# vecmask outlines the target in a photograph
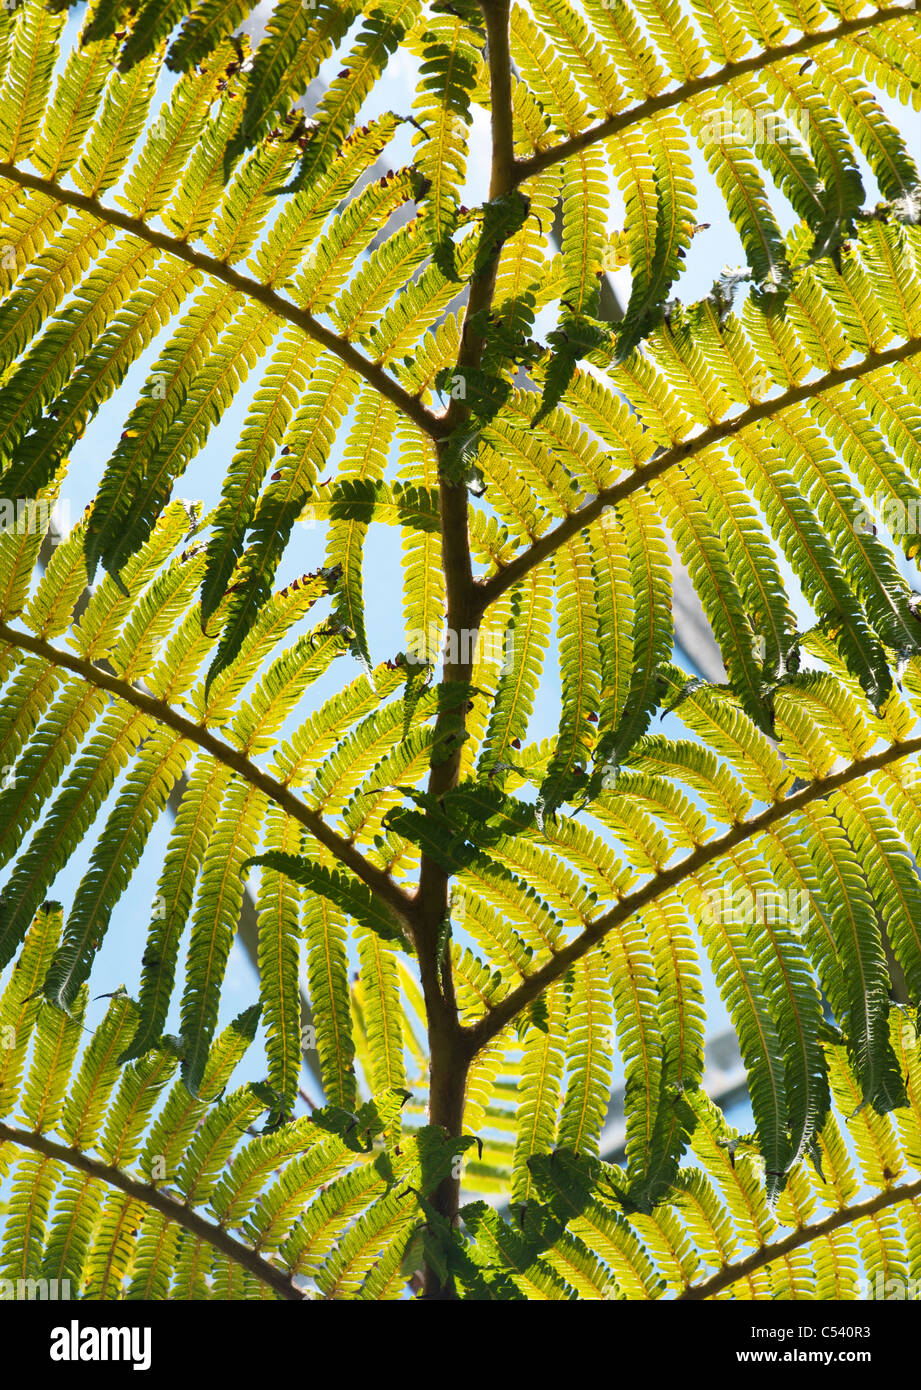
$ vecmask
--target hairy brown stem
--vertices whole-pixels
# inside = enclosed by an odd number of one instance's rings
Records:
[[[443,926],[449,911],[449,874],[429,856],[423,853],[419,878],[417,943],[430,1040],[430,1120],[456,1137],[461,1133],[468,1060],[464,1051],[449,958],[438,959]],[[451,638],[443,669],[444,686],[470,685],[478,614],[469,543],[467,488],[464,480],[449,476],[443,466],[439,486],[447,628]],[[509,0],[481,0],[488,43],[492,144],[489,200],[506,195],[513,188],[515,176],[509,38]],[[471,281],[455,372],[460,375],[479,366],[485,344],[484,333],[473,325],[484,319],[492,303],[503,240],[499,241]],[[437,717],[428,792],[437,798],[456,786],[460,770],[466,723],[464,709],[449,701]],[[440,1214],[453,1223],[457,1218],[460,1182],[451,1175],[437,1189],[433,1201]],[[425,1298],[442,1301],[454,1297],[449,1281],[446,1285],[430,1266],[425,1271]],[[446,437],[462,425],[470,414],[464,400],[453,399],[442,421]],[[439,444],[440,463],[445,464],[447,443]]]

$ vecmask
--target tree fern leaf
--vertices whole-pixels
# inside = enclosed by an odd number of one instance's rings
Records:
[[[41,406],[50,402],[69,380],[81,355],[104,330],[157,258],[151,249],[128,239],[109,251],[81,285],[81,297],[67,305],[52,322],[19,367],[4,384],[3,397],[5,416],[0,445],[7,453],[17,444],[41,412]],[[22,495],[31,495],[26,487]]]
[[[321,65],[344,35],[361,7],[355,0],[318,0],[315,10],[307,11],[299,0],[281,0],[268,19],[265,35],[254,54],[252,67],[247,79],[240,133],[229,153],[233,158],[247,145],[251,145],[265,133],[274,117],[287,114],[319,72]]]
[[[178,272],[163,265],[154,267],[155,252],[127,241],[111,254],[112,270],[121,265],[123,274],[115,273],[85,315],[77,312],[79,301],[64,310],[39,341],[32,354],[40,370],[21,399],[15,377],[9,385],[16,402],[10,416],[11,446],[15,438],[17,459],[9,473],[8,487],[27,496],[32,495],[56,472],[62,455],[69,452],[90,415],[117,388],[131,365],[162,326],[164,314],[171,316],[196,283],[197,271]],[[96,345],[82,360],[82,370],[63,379],[62,374],[93,341]],[[35,416],[43,397],[46,403],[56,397],[39,422]],[[27,421],[36,426],[23,440],[20,433]],[[95,276],[90,277],[83,290],[92,282],[95,295]]]
[[[41,1254],[45,1239],[52,1197],[62,1174],[61,1162],[36,1154],[29,1154],[19,1164],[12,1184],[5,1223],[3,1250],[0,1254],[0,1266],[3,1270],[3,1277],[11,1282],[36,1277],[41,1267]]]
[[[843,1017],[848,1007],[848,989],[846,985],[842,959],[839,955],[833,928],[831,909],[826,901],[814,866],[805,848],[793,835],[781,836],[774,831],[758,841],[757,848],[779,886],[786,894],[787,916],[795,921],[806,949],[810,954],[823,992],[827,997],[835,1017]]]
[[[404,1087],[406,1082],[402,1017],[403,1010],[397,970],[397,958],[394,948],[376,933],[360,927],[357,934],[365,1028],[371,1066],[368,1083],[374,1095],[387,1089]],[[399,1115],[393,1129],[389,1132],[394,1140],[399,1137]]]
[[[889,1118],[860,1103],[860,1095],[853,1076],[844,1064],[843,1049],[831,1047],[829,1051],[829,1072],[834,1094],[840,1110],[848,1117],[847,1124],[864,1180],[881,1186],[897,1177],[903,1165],[893,1124]]]
[[[834,803],[851,841],[867,868],[867,879],[873,898],[884,914],[883,919],[897,959],[905,974],[911,998],[919,997],[919,928],[921,924],[921,904],[916,876],[903,844],[885,811],[862,789],[850,790]]]
[[[654,912],[649,918],[631,918],[609,938],[607,953],[614,1000],[615,1023],[630,1102],[627,1118],[626,1146],[630,1199],[644,1209],[661,1198],[681,1149],[679,1116],[676,1109],[677,1089],[684,1083],[675,1077],[675,1062],[690,1080],[697,1068],[689,1056],[688,1042],[677,1048],[673,1027],[664,1032],[662,1023],[674,1023],[674,1013],[688,982],[675,972],[673,962],[663,960],[660,930],[658,949],[653,955],[644,936],[644,925],[655,918]],[[694,1013],[689,1011],[681,1026],[690,1032],[694,1027]],[[662,1005],[669,999],[669,1019],[663,1015],[656,996],[661,991]],[[694,1011],[700,1007],[694,999]]]
[[[909,527],[899,524],[913,514],[921,503],[921,497],[900,463],[903,449],[912,445],[906,441],[904,427],[896,414],[873,394],[864,391],[855,393],[856,398],[842,393],[832,393],[823,400],[810,403],[810,414],[834,443],[858,478],[865,493],[874,499],[874,506],[883,520],[888,517],[893,523],[893,539],[911,556],[913,541]],[[857,519],[859,528],[869,523],[862,513]],[[894,454],[887,446],[887,439],[897,446]]]
[[[387,1246],[404,1236],[415,1215],[414,1207],[405,1188],[401,1192],[392,1189],[380,1197],[350,1228],[316,1276],[317,1284],[327,1299],[346,1298],[360,1287],[362,1280],[379,1258],[386,1257]]]
[[[281,1248],[282,1259],[292,1271],[314,1275],[355,1217],[375,1199],[383,1196],[387,1189],[390,1170],[389,1164],[381,1161],[383,1155],[376,1160],[364,1163],[330,1182],[322,1193],[303,1210],[298,1225]]]
[[[59,904],[48,903],[39,910],[26,936],[21,953],[0,1001],[0,1027],[6,1044],[0,1057],[0,1112],[7,1115],[15,1104],[21,1076],[33,1030],[45,1003],[40,998],[41,984],[59,938],[62,924],[62,912]]]
[[[906,1097],[909,1105],[895,1113],[895,1117],[898,1127],[901,1146],[909,1162],[914,1166],[921,1147],[921,1096],[919,1092],[919,1061],[917,1032],[905,1010],[892,1010],[890,1023],[893,1046],[906,1082]]]
[[[710,128],[722,121],[721,108],[707,104],[705,97],[695,102],[692,108],[692,128],[709,167],[726,201],[729,212],[741,238],[754,281],[769,295],[781,293],[790,288],[790,270],[781,233],[769,203],[763,183],[753,162],[741,145],[708,138]]]
[[[6,713],[0,722],[0,755],[12,759],[18,758],[26,739],[30,738],[61,684],[60,674],[52,665],[37,658],[20,663],[5,692]],[[13,661],[11,656],[5,664],[13,667]],[[6,762],[7,768],[13,764]]]
[[[459,189],[466,173],[467,129],[471,120],[471,95],[475,85],[482,46],[479,15],[470,6],[463,12],[431,11],[421,38],[421,81],[413,107],[420,130],[413,140],[417,150],[414,163],[431,185],[419,208],[429,230],[437,255],[450,275],[453,252],[449,245],[459,203]]]
[[[835,537],[850,582],[862,601],[874,629],[882,641],[899,652],[911,651],[916,641],[916,623],[908,607],[906,587],[887,551],[871,532],[865,529],[858,500],[835,465],[831,451],[798,411],[786,413],[782,422],[773,421],[768,432],[782,453],[789,456],[794,431],[801,459],[813,465],[801,480],[805,489],[812,485],[811,496],[818,519]]]
[[[228,325],[197,374],[180,411],[167,427],[166,418],[155,423],[149,420],[140,431],[133,469],[130,462],[120,501],[125,509],[124,531],[142,541],[156,516],[169,499],[171,489],[194,455],[205,445],[211,430],[218,424],[250,372],[270,348],[278,323],[272,314],[256,316],[246,312]],[[155,389],[163,385],[167,396],[172,396],[173,379],[167,389],[161,373]],[[174,408],[172,401],[164,413],[167,418]],[[116,472],[119,464],[113,459],[112,472]],[[153,447],[143,457],[149,440]],[[127,553],[125,544],[116,555]],[[150,435],[159,436],[153,444]]]
[[[71,625],[76,607],[84,591],[86,578],[83,551],[83,525],[81,520],[64,541],[55,548],[22,616],[24,625],[38,636],[52,641]],[[53,669],[49,666],[45,668],[53,675]]]
[[[200,1086],[217,1018],[220,989],[238,920],[244,888],[242,870],[255,848],[266,807],[264,795],[241,781],[231,785],[204,857],[196,906],[192,919],[180,1024],[183,1041],[183,1079],[194,1095]]]
[[[259,929],[259,953],[260,994],[267,1035],[268,1079],[280,1101],[280,1109],[285,1116],[292,1114],[299,1086],[302,1063],[301,1007],[298,982],[301,896],[289,878],[267,871],[262,877],[256,904]],[[266,834],[284,850],[301,848],[299,830],[284,813],[272,808],[268,816]]]
[[[821,50],[817,50],[815,80],[829,105],[840,113],[873,171],[883,197],[889,199],[909,197],[919,182],[917,168],[898,132],[861,82],[842,64],[831,64]]]
[[[137,1032],[130,1047],[122,1055],[123,1062],[140,1056],[158,1040],[165,1022],[174,978],[180,939],[191,908],[194,889],[217,818],[223,795],[229,781],[229,772],[207,758],[196,763],[183,796],[166,852],[163,869],[158,881],[153,914],[145,949],[139,1002],[140,1018]]]
[[[424,662],[436,663],[440,652],[445,614],[445,593],[441,562],[441,536],[435,532],[410,530],[406,528],[402,537],[404,561],[403,596],[404,621],[407,633],[407,653],[415,665]],[[434,485],[436,476],[437,462],[427,440],[423,440],[416,431],[406,428],[406,422],[398,420],[396,437],[405,472],[413,482]],[[457,644],[465,639],[458,633],[454,639]]]
[[[656,734],[647,736],[636,745],[629,758],[629,765],[680,778],[699,796],[711,815],[721,822],[733,822],[743,818],[751,806],[751,797],[724,764],[720,763],[712,751],[688,740],[671,740]]]
[[[886,226],[880,222],[872,220],[860,224],[858,245],[860,258],[886,321],[890,328],[901,336],[912,337],[918,333],[919,316],[913,295],[905,294],[905,288],[914,283],[916,275],[912,261],[912,240],[907,229],[900,225]]]
[[[326,1184],[344,1175],[344,1170],[354,1162],[355,1154],[337,1137],[328,1135],[315,1142],[282,1170],[275,1182],[270,1185],[257,1208],[248,1212],[246,1226],[257,1248],[272,1251],[286,1246],[286,1256],[292,1263],[302,1238],[299,1221],[311,1198],[322,1192]],[[226,1178],[215,1191],[212,1201],[217,1211],[224,1207]],[[235,1159],[230,1171],[232,1176],[243,1164],[254,1145],[248,1145]]]
[[[181,31],[170,47],[167,57],[167,66],[174,71],[186,71],[202,62],[220,43],[226,37],[235,30],[248,13],[250,0],[200,0],[189,8],[188,16],[183,22]]]
[[[637,21],[637,17],[623,0],[612,0],[611,4],[605,5],[603,0],[586,0],[585,8],[598,31],[615,65],[623,75],[624,84],[633,97],[639,100],[653,95],[668,84],[668,74],[662,67],[655,51],[649,44]]]
[[[53,523],[53,510],[63,478],[63,469],[58,477],[40,490],[36,498],[17,502],[18,517],[13,535],[2,536],[5,544],[0,545],[0,608],[10,616],[18,615],[24,604],[31,582],[31,575]]]
[[[212,54],[201,70],[184,74],[175,85],[168,106],[162,109],[149,131],[125,182],[119,201],[132,215],[144,218],[163,212],[175,192],[184,167],[202,135],[210,109],[218,94],[218,82],[222,79],[224,64]]]
[[[20,1100],[20,1111],[25,1123],[38,1132],[56,1129],[65,1104],[66,1092],[74,1059],[80,1039],[88,992],[84,989],[80,994],[70,1015],[45,1004],[36,1017],[30,1069]]]
[[[152,386],[129,417],[125,433],[107,467],[99,488],[98,503],[88,525],[86,549],[89,571],[100,558],[109,570],[118,571],[120,558],[142,545],[162,506],[167,502],[174,477],[160,461],[158,455],[169,457],[169,434],[180,409],[195,409],[189,395],[195,379],[208,365],[208,356],[240,305],[235,295],[225,289],[207,289],[193,305],[155,365]],[[243,345],[227,343],[238,349]]]
[[[28,830],[39,816],[41,804],[57,784],[88,730],[105,705],[101,694],[75,682],[65,687],[48,715],[33,731],[42,711],[33,705],[34,691],[23,690],[24,700],[10,709],[10,721],[4,730],[3,754],[12,758],[28,737],[29,742],[25,752],[17,764],[11,785],[0,796],[0,856],[5,863],[15,855]],[[49,704],[56,682],[46,691],[38,687],[43,706]],[[15,699],[19,685],[17,681],[9,693]],[[33,674],[27,666],[26,675]]]
[[[561,299],[571,315],[597,316],[600,290],[599,278],[603,271],[603,250],[607,207],[604,156],[597,150],[587,149],[566,162],[563,167],[562,200],[563,212],[562,235],[563,279]]]
[[[193,1097],[181,1081],[174,1082],[137,1155],[137,1168],[155,1182],[174,1177],[180,1168],[190,1141],[206,1115],[209,1105],[223,1094],[232,1073],[254,1038],[260,1015],[257,1004],[246,1010],[230,1023],[215,1040],[210,1050],[198,1097]],[[149,1073],[155,1083],[153,1094],[157,1094],[161,1076],[166,1080],[172,1073],[177,1058],[167,1049],[163,1049],[155,1058],[145,1061],[140,1070]],[[151,1093],[148,1085],[141,1092],[143,1104]]]
[[[182,1232],[178,1226],[156,1212],[148,1211],[138,1238],[132,1263],[131,1280],[124,1294],[126,1301],[163,1301],[168,1298],[170,1283],[178,1261]]]
[[[404,294],[388,307],[366,339],[369,352],[383,364],[397,363],[414,346],[429,327],[440,320],[457,296],[457,283],[437,261],[431,261],[422,271]],[[462,278],[471,274],[479,239],[474,233],[453,244],[454,273]]]
[[[581,476],[576,483],[571,471],[551,448],[544,444],[539,435],[528,428],[530,421],[526,415],[522,421],[523,429],[511,427],[504,417],[494,420],[482,431],[482,438],[502,456],[502,461],[527,483],[550,513],[557,516],[570,513],[574,504],[577,486],[585,482]]]
[[[348,339],[359,341],[367,340],[382,313],[393,300],[394,295],[411,284],[417,271],[428,260],[429,250],[419,218],[413,218],[371,249],[329,310],[338,330]]]
[[[467,1251],[476,1265],[488,1270],[496,1264],[530,1301],[566,1300],[572,1297],[570,1286],[539,1257],[539,1241],[516,1230],[483,1203],[470,1203],[462,1209],[462,1220],[474,1242]]]
[[[354,1043],[350,1021],[347,953],[346,949],[347,935],[342,913],[334,902],[313,891],[304,902],[304,934],[306,943],[308,987],[315,1021],[316,1045],[324,1089],[331,1103],[350,1109],[354,1108],[357,1094],[354,1067]]]
[[[234,263],[249,255],[276,207],[278,185],[296,160],[297,146],[281,139],[268,138],[245,159],[239,171],[224,191],[221,202],[203,235],[204,241],[209,251],[223,261]]]
[[[234,721],[234,730],[248,754],[274,746],[273,733],[296,704],[306,687],[326,671],[331,661],[345,651],[344,636],[325,624],[299,638],[272,663],[251,697],[240,709]]]
[[[852,228],[854,217],[863,202],[863,185],[845,127],[835,109],[824,100],[809,77],[804,77],[795,61],[789,60],[768,69],[764,79],[769,92],[799,110],[800,130],[804,125],[804,118],[808,118],[808,141],[822,185],[820,192],[825,209],[824,216],[815,229],[814,255],[833,253]]]
[[[806,812],[811,832],[809,850],[825,896],[832,909],[832,920],[849,994],[847,1013],[840,1019],[863,1091],[863,1098],[879,1108],[888,1109],[899,1102],[901,1083],[886,1031],[888,979],[879,931],[859,864],[838,823],[826,813],[809,807]]]
[[[266,371],[245,423],[238,450],[232,460],[224,482],[222,499],[216,513],[208,548],[208,566],[202,590],[203,621],[213,615],[225,592],[236,562],[242,553],[245,531],[252,519],[259,491],[274,455],[291,422],[298,400],[306,388],[307,376],[316,354],[308,349],[305,355],[302,335],[293,329],[283,336]]]
[[[202,1238],[183,1233],[179,1248],[179,1254],[174,1268],[168,1297],[172,1299],[207,1300],[210,1294],[214,1267],[214,1252],[212,1247]]]
[[[672,637],[671,614],[671,570],[661,525],[647,501],[636,494],[614,512],[624,531],[635,605],[633,667],[628,696],[619,722],[612,731],[603,731],[595,764],[603,764],[606,759],[615,765],[624,758],[636,739],[645,732],[651,712],[659,701],[661,690],[657,682],[657,666],[670,655]]]
[[[239,127],[242,115],[235,78],[222,78],[229,90],[225,91],[218,87],[219,96],[217,110],[212,112],[193,150],[192,158],[181,173],[180,180],[169,203],[160,214],[167,227],[181,240],[203,237],[212,224],[224,194],[226,180],[233,162],[228,148]]]
[[[356,392],[358,379],[350,369],[333,359],[323,361],[311,376],[309,389],[293,422],[286,446],[290,456],[280,468],[278,480],[270,482],[261,497],[251,523],[251,540],[241,562],[238,581],[209,676],[209,682],[230,663],[238,653],[253,616],[269,597],[271,580],[296,519],[300,516],[318,471],[328,456],[338,427]]]
[[[363,103],[395,51],[408,41],[408,35],[415,26],[420,12],[420,0],[387,0],[365,15],[364,24],[352,49],[344,55],[341,73],[328,85],[314,113],[314,123],[299,175],[299,182],[312,181],[326,170],[342,141],[348,134]]]
[[[823,1029],[821,1001],[811,977],[809,963],[798,938],[798,922],[790,923],[790,908],[771,909],[772,880],[761,860],[740,850],[730,856],[734,878],[755,903],[752,941],[762,964],[762,977],[771,996],[783,1048],[793,1165],[808,1151],[827,1116],[830,1104],[825,1062],[819,1040]],[[744,916],[750,916],[747,902]]]
[[[535,696],[550,635],[551,617],[551,593],[549,572],[546,567],[536,567],[513,594],[511,617],[505,633],[505,649],[511,653],[511,663],[505,660],[478,765],[481,770],[500,772],[500,765],[512,759],[515,740],[524,737],[533,712]]]
[[[498,325],[497,339],[504,329],[509,335],[530,333],[545,281],[548,235],[558,196],[561,172],[554,167],[528,180],[525,187],[531,210],[521,227],[506,240],[500,253],[497,269],[493,311]]]
[[[165,4],[146,0],[132,19],[130,32],[124,42],[121,53],[120,66],[125,70],[157,50],[161,43],[179,22],[185,18],[193,7],[194,0],[168,0]]]
[[[689,1095],[688,1100],[698,1120],[692,1136],[692,1148],[711,1181],[717,1185],[735,1224],[738,1234],[746,1243],[757,1247],[765,1242],[773,1224],[765,1194],[752,1153],[729,1147],[741,1137],[725,1121],[711,1100],[700,1090]]]
[[[56,86],[52,103],[33,151],[34,164],[50,179],[72,168],[78,159],[85,139],[96,115],[117,46],[114,41],[104,41],[86,49],[73,50]]]
[[[275,1173],[287,1180],[292,1176],[285,1160],[299,1154],[303,1161],[297,1165],[298,1184],[304,1197],[330,1176],[335,1175],[354,1158],[342,1141],[331,1135],[321,1138],[311,1120],[301,1116],[282,1128],[262,1132],[247,1142],[237,1151],[210,1194],[209,1207],[226,1226],[261,1232],[260,1245],[265,1249],[278,1241],[278,1230],[268,1237],[264,1220],[252,1218],[251,1210],[269,1175]]]
[[[724,550],[710,523],[705,510],[687,479],[675,470],[669,478],[658,483],[654,494],[668,520],[682,559],[687,567],[716,635],[733,690],[746,713],[763,732],[770,733],[770,718],[764,699],[763,684],[756,657],[755,637],[745,611],[742,595],[735,583],[731,566],[731,555]]]
[[[754,508],[741,487],[734,471],[726,467],[722,454],[714,451],[708,456],[706,473],[696,465],[687,470],[696,491],[703,501],[710,501],[712,484],[717,483],[721,505],[719,514],[710,508],[714,521],[721,516],[720,538],[738,582],[747,615],[756,637],[752,652],[763,642],[763,656],[758,663],[766,675],[783,675],[795,662],[795,620],[785,593],[775,554],[762,528]],[[759,707],[763,705],[762,697],[758,696]],[[750,713],[758,720],[753,708]]]
[[[250,861],[256,865],[264,865],[290,877],[303,886],[328,897],[345,912],[353,916],[386,940],[403,941],[402,931],[389,911],[381,906],[368,889],[356,881],[335,870],[330,870],[310,861],[277,851],[270,851]]]
[[[572,7],[557,0],[538,0],[533,9],[542,25],[552,36],[571,71],[575,73],[585,98],[595,111],[613,113],[624,106],[624,95],[616,74],[608,62],[600,44],[582,18]]]
[[[618,358],[627,356],[658,318],[671,285],[679,273],[695,221],[695,206],[689,151],[679,123],[669,116],[662,116],[633,132],[624,132],[619,141],[610,143],[611,154],[623,156],[624,170],[620,180],[628,215],[627,234],[631,252],[632,287],[630,298],[617,340]],[[634,225],[630,213],[642,209]]]
[[[879,704],[887,693],[891,682],[884,655],[868,629],[862,608],[848,586],[833,554],[825,533],[810,514],[788,473],[778,466],[779,460],[772,450],[770,465],[764,443],[751,432],[746,431],[729,446],[733,460],[770,519],[778,539],[794,568],[807,596],[834,632],[849,669],[857,676],[871,701]]]
[[[282,749],[278,759],[279,772],[293,785],[311,784],[317,796],[323,796],[330,779],[338,774],[339,755],[343,752],[345,766],[354,774],[344,794],[349,794],[380,756],[381,746],[389,749],[397,739],[395,730],[402,725],[402,702],[386,700],[406,681],[406,668],[384,666],[375,669],[373,682],[364,675],[347,687],[342,696],[332,697],[297,733],[288,748]],[[432,699],[424,694],[420,697],[421,712],[432,712]],[[367,764],[357,765],[368,754]]]
[[[246,1084],[212,1106],[207,1116],[197,1130],[187,1150],[175,1180],[176,1186],[189,1204],[201,1205],[209,1198],[220,1171],[247,1128],[265,1109],[265,1098],[259,1094],[259,1088]]]
[[[109,235],[108,230],[89,217],[68,219],[67,210],[44,200],[39,206],[29,203],[4,209],[3,230],[9,250],[6,254],[9,283],[0,311],[0,340],[4,369],[28,345],[42,324],[85,273],[87,248],[101,249]],[[14,184],[9,184],[9,192],[19,191]]]
[[[522,6],[515,6],[511,12],[510,35],[514,63],[528,87],[539,102],[545,118],[569,135],[573,135],[589,123],[589,115],[582,96],[574,82],[568,64]]]
[[[10,162],[28,157],[33,150],[47,104],[57,53],[57,42],[64,20],[64,16],[51,14],[38,0],[26,0],[16,15],[10,64],[6,74],[0,101],[0,145],[4,158]]]
[[[295,192],[267,230],[265,237],[249,261],[261,280],[270,285],[283,285],[299,265],[305,251],[319,235],[329,215],[347,196],[361,176],[373,165],[378,155],[391,139],[398,124],[398,118],[388,113],[356,131],[343,143],[338,156],[327,171],[311,185]]]
[[[754,937],[734,911],[722,911],[718,879],[706,874],[702,877],[710,901],[719,904],[715,909],[707,904],[699,908],[702,933],[721,992],[732,1017],[749,1077],[750,1096],[764,1162],[769,1195],[775,1200],[794,1155],[789,1136],[790,1116],[784,1065],[784,1049],[778,1026],[775,1001],[765,994],[761,979],[762,964]]]
[[[88,976],[94,953],[108,925],[116,900],[127,888],[132,872],[136,867],[147,838],[191,752],[164,730],[155,732],[130,775],[123,792],[104,829],[66,923],[62,944],[45,983],[46,996],[60,1007],[68,1008],[80,983]]]
[[[116,707],[103,721],[99,731],[77,764],[9,880],[0,899],[0,952],[6,955],[20,939],[50,884],[88,828],[110,790],[116,776],[135,753],[140,742],[151,730],[152,723],[136,710],[127,712]]]
[[[612,1064],[611,1047],[611,1032],[613,1017],[612,987],[603,953],[588,954],[575,966],[575,977],[570,1005],[569,1040],[566,1057],[568,1081],[560,1119],[557,1141],[559,1146],[573,1149],[577,1153],[596,1154],[610,1096]]]
[[[327,542],[327,564],[342,566],[342,576],[337,585],[333,618],[353,633],[354,650],[370,668],[371,663],[364,613],[363,586],[363,555],[367,526],[359,521],[344,521],[331,525]],[[382,478],[385,470],[390,444],[396,425],[396,412],[392,405],[374,394],[365,391],[358,403],[354,428],[347,442],[339,474],[361,480]]]
[[[563,690],[560,731],[554,756],[540,792],[540,800],[544,815],[551,814],[566,797],[574,779],[584,775],[594,736],[589,716],[596,715],[600,704],[600,658],[590,554],[585,544],[575,539],[555,558],[560,661]]]
[[[539,1189],[547,1198],[554,1213],[573,1235],[579,1238],[611,1267],[619,1290],[623,1297],[645,1299],[658,1297],[665,1287],[644,1245],[621,1214],[600,1200],[593,1180],[596,1174],[591,1160],[579,1159],[564,1149],[552,1155],[536,1157],[531,1161],[532,1171]]]
[[[550,987],[545,998],[545,1017],[532,1019],[523,1039],[519,1096],[516,1114],[516,1141],[511,1192],[514,1201],[528,1202],[532,1184],[529,1161],[534,1153],[551,1151],[554,1145],[565,1057],[561,1042],[568,1004],[563,989],[558,985]]]
[[[68,1142],[82,1151],[91,1147],[99,1130],[110,1095],[119,1077],[118,1052],[130,1036],[136,1023],[136,1007],[125,995],[114,998],[102,1023],[93,1034],[62,1115],[61,1129]],[[42,1267],[43,1276],[60,1280],[69,1278],[79,1286],[95,1213],[103,1184],[84,1173],[70,1172],[57,1195],[54,1214],[44,1251]]]
[[[37,1016],[31,1068],[21,1100],[22,1116],[27,1125],[38,1132],[54,1128],[60,1116],[75,1054],[80,1038],[86,995],[85,989],[73,1017],[44,1006]],[[59,1161],[37,1153],[27,1155],[18,1165],[12,1185],[2,1253],[5,1276],[17,1278],[33,1277],[39,1273],[51,1198],[63,1170]]]
[[[83,193],[95,197],[119,183],[128,165],[147,118],[157,79],[157,65],[153,59],[138,64],[128,75],[113,74],[108,84],[102,110],[89,133],[81,156],[73,172],[73,178]],[[129,185],[134,185],[129,174]]]
[[[637,8],[656,43],[657,50],[664,59],[673,75],[686,82],[701,74],[709,66],[707,58],[698,43],[688,17],[675,0],[638,0]]]

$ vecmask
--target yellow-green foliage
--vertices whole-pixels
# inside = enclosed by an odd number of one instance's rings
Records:
[[[0,502],[13,511],[0,532],[0,1174],[5,1180],[0,1279],[68,1279],[80,1298],[852,1299],[884,1277],[916,1278],[921,1249],[921,1058],[913,1013],[921,1003],[921,624],[908,566],[921,551],[921,179],[892,111],[921,108],[921,15],[905,6],[830,0],[278,0],[253,43],[243,0],[94,0],[66,25],[67,0],[27,0],[0,10]],[[703,1090],[707,971],[729,1011],[747,1073],[755,1132],[734,1133]],[[722,656],[724,681],[696,680],[674,663],[673,557],[689,575]],[[78,444],[103,410],[124,422],[89,506],[60,545],[48,533],[50,505],[76,485]],[[711,219],[735,230],[745,258],[695,304],[671,298]],[[82,1026],[97,949],[116,925],[137,965],[92,1034]],[[221,993],[233,940],[249,914],[260,999],[222,1031]],[[161,820],[168,836],[150,914],[129,907],[132,880]],[[213,438],[222,487],[211,512],[176,499]],[[386,585],[406,630],[401,650],[382,650],[365,600]],[[280,588],[304,520],[325,529],[323,563]],[[600,1153],[611,1087],[625,1078],[623,1165]],[[399,52],[405,99],[382,113],[377,84]],[[398,528],[397,575],[369,562],[382,526]],[[261,1026],[266,1080],[231,1080]],[[623,315],[610,315],[605,274],[630,271]],[[84,868],[66,903],[51,900],[72,862]],[[462,203],[471,170],[489,190],[477,207]],[[321,1104],[303,1114],[304,1058]],[[301,100],[338,67],[307,118]],[[555,732],[534,738],[537,705]]]

